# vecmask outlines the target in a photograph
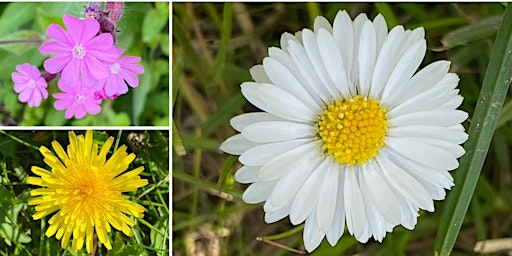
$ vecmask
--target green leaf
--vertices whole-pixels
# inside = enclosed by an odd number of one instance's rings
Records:
[[[17,30],[23,25],[31,21],[35,18],[35,8],[38,3],[18,2],[13,2],[15,3],[10,3],[7,7],[3,12],[0,18],[0,36],[6,35],[13,31]]]
[[[497,31],[502,20],[502,15],[496,15],[498,16],[493,16],[463,27],[448,33],[441,39],[441,42],[444,47],[444,50],[460,45],[463,45],[476,40],[492,35]]]
[[[490,145],[500,112],[506,95],[512,74],[512,6],[508,6],[505,11],[504,17],[491,53],[490,60],[484,78],[483,84],[469,130],[469,138],[465,145],[466,154],[460,160],[461,163],[455,177],[455,185],[453,189],[449,194],[445,203],[445,208],[442,214],[438,232],[436,238],[435,247],[436,255],[450,255],[465,216],[477,183],[485,159]]]
[[[160,8],[158,9],[152,9],[145,15],[142,26],[142,41],[147,43],[151,41],[158,35],[168,22],[169,15],[168,10],[164,12],[165,9]]]

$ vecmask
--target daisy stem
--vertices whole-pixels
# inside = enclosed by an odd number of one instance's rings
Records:
[[[461,227],[470,203],[485,159],[496,127],[497,121],[505,99],[512,76],[512,5],[508,4],[493,47],[481,90],[471,123],[469,130],[469,139],[464,145],[466,153],[460,160],[460,166],[456,173],[454,180],[455,186],[448,196],[443,211],[435,244],[436,255],[450,255]]]

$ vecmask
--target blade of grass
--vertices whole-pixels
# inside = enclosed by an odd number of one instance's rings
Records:
[[[455,177],[455,188],[449,193],[441,219],[440,226],[436,240],[435,247],[436,255],[450,255],[456,240],[476,186],[485,159],[490,145],[497,122],[508,88],[512,74],[512,5],[509,5],[505,11],[504,17],[494,44],[478,101],[469,130],[469,138],[465,145],[466,153],[461,159],[461,163]]]
[[[381,2],[382,3],[375,3],[375,6],[379,12],[380,13],[384,16],[387,24],[389,28],[395,27],[397,24],[397,19],[392,9],[389,4]]]
[[[230,188],[223,187],[225,188],[220,188],[217,184],[198,178],[195,177],[180,170],[174,169],[172,172],[172,176],[183,181],[188,182],[197,186],[202,189],[209,189],[214,190],[232,195],[233,197],[241,199],[243,194],[244,193],[239,190]]]

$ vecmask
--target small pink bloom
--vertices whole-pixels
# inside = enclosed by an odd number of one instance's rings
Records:
[[[97,98],[95,95],[95,91],[93,87],[89,87],[83,86],[80,81],[72,87],[61,82],[62,80],[58,84],[59,89],[61,89],[63,93],[57,93],[52,96],[57,99],[54,104],[54,107],[58,110],[62,110],[66,109],[65,118],[70,119],[74,115],[76,119],[80,119],[84,117],[88,113],[94,115],[100,113],[101,109],[100,105],[102,100]]]
[[[100,27],[98,21],[91,19],[87,19],[81,20],[70,15],[65,15],[63,19],[67,31],[57,24],[52,24],[47,28],[46,35],[53,40],[43,44],[39,49],[42,54],[58,54],[44,61],[44,68],[50,73],[55,74],[62,71],[61,78],[65,84],[72,86],[76,85],[81,76],[84,85],[91,87],[99,80],[107,78],[110,74],[109,67],[102,62],[112,62],[116,60],[117,56],[116,48],[113,44],[113,40],[112,35],[105,33],[98,35]]]
[[[142,74],[144,71],[144,67],[139,64],[132,64],[135,62],[140,62],[142,58],[133,56],[125,56],[121,58],[122,55],[125,51],[125,49],[118,49],[118,59],[114,62],[106,62],[110,68],[110,75],[108,78],[99,81],[96,87],[98,91],[103,89],[104,93],[110,98],[114,98],[120,95],[124,94],[128,92],[128,88],[127,83],[133,88],[138,87],[139,83],[137,76],[137,74]]]
[[[16,66],[16,70],[20,73],[12,72],[11,77],[15,84],[14,87],[15,92],[19,94],[18,97],[19,101],[24,103],[27,102],[29,107],[38,106],[42,103],[42,98],[46,99],[48,96],[47,87],[47,83],[41,75],[40,71],[34,66],[33,66],[28,63],[24,63],[24,64]]]

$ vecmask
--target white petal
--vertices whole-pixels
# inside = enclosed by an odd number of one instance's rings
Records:
[[[245,152],[239,157],[239,161],[245,165],[254,166],[261,166],[265,164],[274,158],[299,146],[312,141],[311,139],[299,139],[297,140],[293,140],[282,142],[273,143],[265,144],[251,148]]]
[[[458,110],[432,110],[428,111],[415,112],[393,117],[388,120],[388,127],[395,127],[413,125],[421,125],[444,126],[450,126],[462,123],[463,121],[467,119],[468,115],[466,112]]]
[[[280,121],[267,121],[265,122],[260,122],[252,124],[248,126],[242,130],[242,135],[246,138],[252,141],[260,143],[267,143],[285,141],[301,138],[313,137],[315,133],[315,128],[308,124],[298,123],[294,122]]]
[[[326,233],[331,229],[333,224],[334,216],[336,210],[337,204],[339,204],[337,196],[338,192],[338,171],[339,171],[336,167],[335,163],[331,160],[324,174],[323,183],[320,190],[319,195],[320,200],[318,201],[316,213],[317,219],[317,224],[320,229],[325,233]]]
[[[368,193],[362,193],[362,196],[365,206],[366,213],[370,236],[373,236],[376,241],[381,242],[385,235],[388,224],[382,216],[376,207],[371,197]],[[361,191],[367,191],[367,186],[363,183],[361,183]]]
[[[298,146],[280,155],[273,158],[260,169],[259,175],[260,179],[265,180],[274,180],[289,174],[292,175],[296,175],[305,169],[300,165],[305,165],[305,167],[309,167],[310,162],[315,160],[319,158],[319,147],[318,142],[313,142]],[[308,173],[311,170],[307,170]],[[305,180],[308,177],[304,177]]]
[[[458,144],[443,140],[435,139],[422,138],[418,138],[417,140],[423,143],[432,145],[439,148],[444,150],[450,153],[454,158],[458,158],[465,154],[465,151],[463,147]]]
[[[251,76],[255,82],[260,83],[272,83],[271,81],[265,72],[263,68],[263,65],[256,65],[249,69]]]
[[[269,199],[273,205],[278,205],[285,204],[295,198],[297,192],[302,186],[306,180],[316,168],[320,164],[321,158],[315,154],[305,154],[302,158],[293,160],[296,162],[288,162],[288,166],[286,167],[291,169],[287,171],[292,171],[293,173],[285,176],[280,179],[277,184]]]
[[[323,103],[321,99],[318,95],[316,87],[316,84],[311,84],[310,81],[305,78],[302,74],[303,74],[295,64],[290,55],[284,51],[280,49],[272,46],[269,50],[269,57],[279,62],[287,68],[293,75],[304,89],[308,92],[309,96],[313,99],[318,106],[321,106]]]
[[[287,32],[286,32],[282,34],[280,40],[280,45],[284,52],[289,52],[288,47],[289,40],[290,41],[295,41],[299,43],[299,40],[293,35]],[[269,50],[270,52],[270,47]]]
[[[421,208],[429,211],[433,211],[434,209],[433,201],[429,194],[421,184],[404,170],[394,163],[390,158],[390,154],[384,149],[381,157],[376,158],[383,171],[383,173],[392,186],[394,186],[408,201],[412,202],[416,205]],[[400,161],[400,158],[394,161]]]
[[[358,181],[357,181],[355,172],[360,171],[360,168],[355,168],[348,169],[345,173],[344,195],[345,213],[347,225],[350,234],[353,234],[359,242],[365,243],[369,238],[367,219],[365,207]]]
[[[327,241],[333,246],[335,246],[342,235],[344,231],[345,227],[345,221],[344,198],[344,187],[345,171],[346,171],[344,166],[337,165],[335,169],[337,172],[337,176],[336,178],[338,181],[336,201],[336,207],[333,220],[331,225],[331,229],[326,233]]]
[[[376,43],[377,49],[377,53],[379,53],[383,43],[388,34],[388,31],[387,24],[383,16],[379,13],[374,19],[373,24],[375,28],[376,35],[376,39],[377,45]]]
[[[459,95],[446,102],[437,108],[438,109],[455,109],[459,107],[462,103],[463,101],[463,97]]]
[[[322,16],[319,16],[315,18],[314,23],[314,29],[315,33],[319,33],[317,32],[321,30],[319,29],[324,29],[328,31],[328,32],[332,34],[332,27],[330,23],[326,18]]]
[[[460,97],[458,94],[459,90],[454,89],[457,85],[459,80],[457,74],[448,73],[442,80],[431,89],[423,92],[412,97],[393,108],[389,112],[390,115],[400,115],[405,113],[426,110],[435,109],[456,97]]]
[[[354,37],[355,37],[353,29],[352,22],[347,12],[345,10],[341,11],[338,11],[333,23],[333,37],[342,56],[345,69],[347,76],[349,80],[349,88],[350,92],[355,93],[355,88],[351,85],[353,85],[352,80],[350,80],[351,72],[353,63],[354,43]]]
[[[229,154],[236,155],[240,155],[242,154],[249,149],[256,146],[261,145],[258,143],[252,142],[243,137],[242,134],[237,134],[230,137],[219,146],[220,150]]]
[[[325,235],[325,233],[320,230],[316,223],[316,217],[314,212],[306,221],[303,233],[303,238],[305,247],[308,252],[310,252],[316,249],[320,244],[322,240]]]
[[[275,181],[257,181],[249,186],[245,191],[243,194],[242,198],[244,202],[251,204],[256,204],[267,200],[271,194],[277,182]]]
[[[236,130],[240,132],[246,127],[254,123],[266,121],[282,121],[286,119],[284,119],[268,113],[264,112],[253,112],[251,113],[247,113],[243,114],[233,117],[230,121],[231,126]]]
[[[453,143],[459,144],[464,142],[468,139],[468,135],[463,131],[453,129],[446,127],[435,126],[419,125],[413,125],[409,126],[401,126],[392,128],[387,131],[387,136],[392,137],[406,137],[425,138],[429,138],[447,141]]]
[[[370,197],[375,207],[379,212],[385,220],[396,226],[400,221],[401,218],[400,213],[400,209],[395,195],[388,183],[387,184],[383,175],[381,169],[386,167],[379,167],[372,159],[369,162],[362,165],[361,176],[361,184],[365,184],[365,191]]]
[[[312,121],[316,115],[314,112],[296,98],[285,91],[271,84],[259,84],[247,82],[241,85],[243,94],[247,100],[257,107],[274,115],[293,121]]]
[[[327,89],[315,72],[315,69],[304,47],[300,44],[291,40],[289,43],[289,49],[290,55],[295,65],[306,81],[307,84],[314,85],[313,90],[315,90],[315,94],[324,102],[331,102],[332,96]]]
[[[415,161],[411,160],[401,157],[396,153],[389,151],[389,152],[393,158],[393,162],[403,169],[408,171],[412,176],[423,179],[426,182],[438,186],[445,188],[450,188],[454,185],[453,178],[448,171],[432,168],[421,164]]]
[[[396,138],[390,137],[385,139],[385,144],[403,156],[410,159],[431,167],[439,169],[450,170],[456,169],[459,165],[457,159],[444,149],[424,143],[417,139],[409,138]],[[386,165],[382,165],[384,169]]]
[[[290,214],[291,202],[289,202],[285,205],[281,205],[278,207],[274,207],[273,206],[272,211],[267,211],[266,210],[264,219],[266,223],[273,223],[278,221],[284,218]],[[265,207],[266,206],[270,204],[270,200],[265,203]]]
[[[331,98],[335,98],[339,97],[339,93],[337,93],[336,87],[333,82],[329,76],[323,63],[321,57],[320,51],[318,47],[316,35],[310,30],[304,29],[302,34],[303,38],[304,48],[305,49],[313,68],[313,70],[317,72],[308,72],[312,75],[315,75],[322,82],[318,84],[317,83],[317,87],[324,86],[326,91],[328,92]],[[325,49],[321,49],[322,51]]]
[[[272,80],[273,84],[284,90],[294,96],[311,109],[316,112],[319,112],[321,109],[319,105],[312,99],[310,95],[290,71],[283,64],[276,60],[268,57],[263,60],[263,66],[268,77]]]
[[[316,168],[306,180],[302,187],[298,191],[294,200],[293,201],[290,213],[290,220],[292,224],[297,225],[304,221],[313,211],[316,207],[316,205],[320,198],[319,194],[322,187],[324,179],[327,173],[330,168],[330,163],[328,159],[324,159],[322,163]]]
[[[355,84],[356,84],[359,78],[359,73],[358,54],[360,43],[360,37],[362,29],[364,25],[368,20],[368,19],[365,13],[360,13],[354,20],[352,23],[353,28],[354,42],[353,49],[351,49],[355,54],[352,59],[352,63],[351,65],[352,67],[351,72],[349,77],[350,81],[350,83]]]
[[[236,181],[243,184],[247,184],[255,182],[259,180],[258,176],[258,172],[260,168],[261,167],[253,166],[243,166],[235,173],[234,177]]]
[[[336,42],[330,33],[323,29],[321,29],[317,34],[318,45],[322,59],[328,74],[334,83],[335,86],[344,98],[351,98],[350,86],[348,84],[347,72],[346,74],[342,56],[336,44]]]
[[[388,35],[385,39],[383,43],[382,48],[377,58],[371,84],[370,96],[375,99],[377,99],[381,97],[382,90],[386,84],[390,76],[392,71],[399,59],[398,53],[401,49],[401,43],[403,39],[405,32],[403,26],[396,26],[390,31]]]
[[[389,102],[388,99],[392,94],[396,93],[397,88],[404,86],[404,84],[410,80],[414,73],[418,68],[425,55],[426,49],[426,41],[423,39],[417,41],[408,48],[404,54],[400,59],[394,68],[394,69],[383,91],[381,104],[388,107],[393,105],[393,102]]]
[[[403,87],[399,88],[395,94],[390,96],[389,102],[395,105],[399,104],[414,96],[432,88],[436,84],[446,75],[448,71],[450,66],[450,62],[442,60],[431,63],[416,73]]]
[[[376,36],[375,29],[373,25],[370,21],[366,21],[362,29],[360,37],[360,42],[358,50],[359,77],[359,88],[358,93],[365,96],[369,96],[370,86],[371,83],[377,55]]]

